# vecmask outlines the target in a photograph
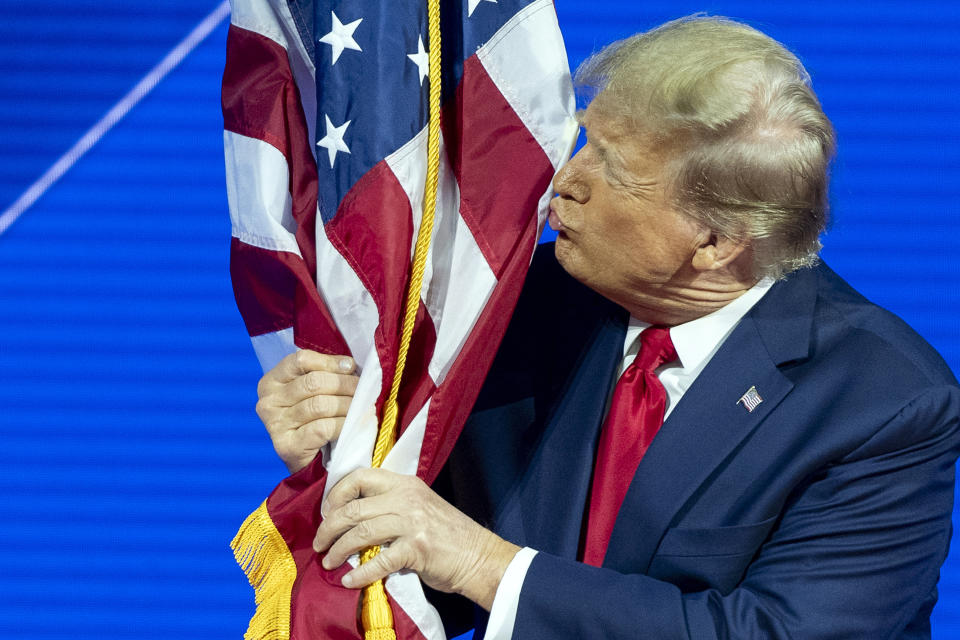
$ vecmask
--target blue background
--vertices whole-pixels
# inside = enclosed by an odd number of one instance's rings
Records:
[[[227,546],[238,525],[284,475],[253,409],[259,369],[232,298],[228,274],[229,222],[225,196],[219,94],[226,30],[223,23],[0,238],[0,636],[20,638],[239,638],[253,609],[252,593]],[[960,144],[960,6],[954,2],[593,2],[556,0],[573,65],[602,44],[698,9],[738,17],[772,34],[801,55],[840,137],[833,187],[834,226],[825,239],[825,260],[869,297],[903,316],[960,372],[960,285],[958,220]],[[216,6],[216,2],[169,0],[156,3],[81,0],[26,3],[2,0],[0,27],[0,211],[6,208],[174,46]],[[955,550],[941,576],[941,600],[934,613],[935,638],[960,637],[960,551]]]

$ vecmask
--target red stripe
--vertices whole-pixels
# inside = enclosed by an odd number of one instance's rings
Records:
[[[460,186],[461,201],[460,212],[496,277],[501,278],[509,261],[521,243],[526,242],[526,231],[530,220],[536,213],[540,196],[547,190],[554,173],[550,160],[491,79],[477,57],[473,56],[465,61],[462,81],[457,90],[455,101],[445,107],[443,115],[445,141],[456,178]],[[504,188],[505,185],[517,185],[517,188]]]
[[[400,410],[398,436],[402,434],[436,390],[436,386],[429,372],[429,364],[433,356],[436,340],[436,332],[434,323],[422,301],[421,301],[414,326],[414,330],[398,397],[398,403]]]
[[[334,354],[347,353],[347,347],[315,288],[303,260],[297,255],[287,252],[269,250],[249,245],[232,237],[230,270],[237,305],[246,325],[249,335],[253,336],[293,327],[299,346]]]
[[[352,568],[346,564],[333,571],[325,571],[320,563],[323,557],[313,552],[312,545],[313,537],[321,521],[320,506],[326,475],[319,456],[311,464],[282,482],[271,494],[267,501],[268,513],[290,550],[297,568],[297,576],[291,596],[290,640],[313,640],[317,638],[336,640],[363,640],[358,630],[357,613],[361,590],[343,588],[339,580]],[[417,627],[405,612],[391,599],[397,637],[403,640],[426,640]]]
[[[445,138],[461,191],[461,214],[498,279],[497,284],[470,335],[432,399],[417,475],[430,484],[437,475],[450,453],[479,392],[516,304],[538,235],[537,210],[540,196],[548,188],[554,172],[551,161],[503,97],[474,55],[465,62],[463,81],[456,92],[456,102],[444,109]],[[498,188],[506,184],[525,185],[516,189]]]
[[[335,217],[324,226],[329,240],[358,275],[363,285],[371,293],[381,321],[375,331],[374,340],[381,364],[384,385],[377,406],[381,409],[394,374],[404,299],[407,285],[413,232],[411,206],[407,195],[386,162],[382,161],[376,165],[353,186],[341,203]],[[403,412],[400,422],[401,432],[430,395],[434,385],[426,370],[435,346],[436,333],[432,320],[421,303],[418,313],[400,397]]]
[[[235,238],[231,238],[230,270],[236,302],[250,337],[288,328],[293,325],[293,310],[290,302],[294,295],[298,281],[306,275],[302,260],[294,254],[265,250],[245,244]]]
[[[315,227],[317,196],[317,172],[299,92],[290,68],[286,50],[274,41],[257,33],[231,25],[228,33],[227,46],[227,57],[222,86],[222,104],[225,129],[264,141],[276,147],[285,156],[290,172],[289,190],[293,200],[292,214],[298,224],[297,239],[301,253],[311,273],[315,273]]]
[[[285,156],[290,172],[289,190],[293,200],[292,214],[298,225],[297,238],[301,253],[311,273],[315,272],[315,225],[317,194],[317,173],[299,92],[290,68],[286,50],[274,41],[257,33],[231,25],[228,33],[227,46],[227,57],[222,86],[222,105],[225,129],[264,141],[276,147]]]
[[[245,254],[240,255],[237,269],[231,270],[241,278],[234,285],[235,294],[251,335],[293,326],[296,345],[328,353],[344,354],[349,351],[317,291],[313,275],[316,271],[315,230],[317,190],[316,167],[309,144],[307,128],[301,105],[299,92],[290,69],[286,50],[274,41],[257,33],[231,25],[227,42],[227,60],[223,77],[222,102],[225,130],[261,140],[276,147],[285,157],[289,171],[288,187],[292,197],[292,214],[297,224],[296,239],[303,259],[287,254],[281,259]]]
[[[531,218],[515,245],[513,253],[503,262],[500,278],[476,324],[450,369],[446,377],[433,396],[428,416],[417,473],[426,483],[431,484],[448,458],[474,404],[513,313],[534,248],[538,230],[536,218]]]
[[[319,455],[311,464],[286,479],[274,489],[267,501],[267,509],[271,519],[288,546],[297,567],[297,575],[291,595],[290,630],[292,640],[308,640],[319,637],[325,638],[358,640],[356,614],[360,591],[342,588],[340,580],[350,567],[345,565],[334,571],[325,571],[320,564],[321,558],[312,549],[313,538],[321,521],[320,506],[326,479],[326,474]]]

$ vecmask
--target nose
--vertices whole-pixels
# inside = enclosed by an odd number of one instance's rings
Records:
[[[581,173],[578,168],[583,150],[581,150],[565,164],[561,168],[556,174],[553,181],[553,187],[555,192],[562,198],[575,200],[579,203],[584,203],[589,197],[589,189],[582,177]]]

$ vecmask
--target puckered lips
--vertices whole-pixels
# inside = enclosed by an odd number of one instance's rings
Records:
[[[566,227],[561,219],[552,205],[549,207],[548,222],[551,228],[559,233],[565,232]]]

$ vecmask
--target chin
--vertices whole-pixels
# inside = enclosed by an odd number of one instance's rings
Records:
[[[591,283],[596,279],[589,276],[592,272],[577,253],[575,248],[569,240],[558,236],[555,246],[555,256],[559,264],[569,275],[583,284],[591,288],[596,290],[595,286]]]
[[[571,257],[572,248],[568,239],[563,236],[562,231],[555,240],[554,251],[555,256],[559,264],[571,275],[576,277],[574,270],[570,269],[575,260]]]

